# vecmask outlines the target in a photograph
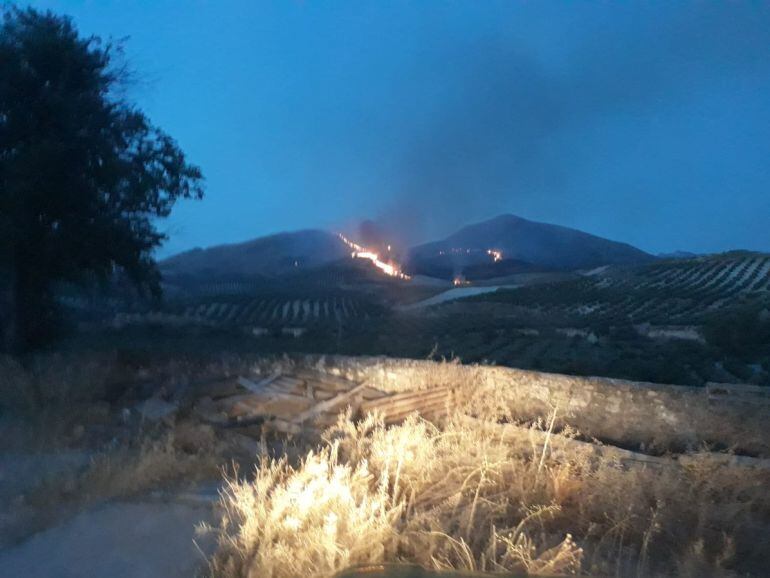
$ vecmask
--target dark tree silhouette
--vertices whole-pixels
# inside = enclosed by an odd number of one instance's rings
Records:
[[[202,197],[202,176],[199,168],[188,163],[174,140],[149,122],[145,115],[122,97],[126,74],[118,65],[120,45],[80,36],[71,19],[35,9],[1,8],[0,43],[0,271],[5,307],[1,318],[4,348],[21,352],[42,342],[55,309],[52,291],[57,283],[109,278],[121,270],[139,287],[159,293],[159,274],[150,253],[166,238],[156,227],[157,219],[168,216],[176,199]]]

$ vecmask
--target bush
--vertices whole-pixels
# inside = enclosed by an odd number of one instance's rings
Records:
[[[742,355],[750,354],[765,346],[770,346],[770,320],[756,308],[745,308],[740,310],[736,310],[713,317],[704,326],[704,335],[709,343],[729,354]]]

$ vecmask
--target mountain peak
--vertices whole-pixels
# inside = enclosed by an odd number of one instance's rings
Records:
[[[455,269],[468,266],[469,255],[477,255],[479,259],[488,259],[489,251],[499,251],[503,258],[498,261],[516,260],[544,270],[556,270],[567,271],[594,267],[611,264],[630,264],[651,261],[654,257],[628,244],[612,241],[571,228],[528,220],[513,214],[502,214],[487,220],[464,227],[443,240],[415,247],[410,253],[409,266],[413,272],[420,272],[423,264],[437,259],[450,263]]]

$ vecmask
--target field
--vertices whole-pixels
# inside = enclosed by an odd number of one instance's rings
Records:
[[[156,313],[156,319],[164,317],[168,322],[180,324],[237,327],[250,329],[265,328],[334,326],[344,323],[353,323],[366,320],[381,313],[376,303],[356,292],[337,291],[311,294],[300,294],[293,298],[289,292],[263,295],[237,295],[219,294],[194,300],[184,300]],[[119,325],[152,320],[153,313],[144,314],[116,316],[115,323]]]
[[[149,346],[189,353],[215,344],[226,349],[265,353],[294,352],[376,354],[418,358],[452,358],[582,375],[601,375],[652,382],[703,385],[712,381],[770,385],[770,256],[740,252],[694,259],[662,261],[642,266],[602,268],[579,275],[525,275],[505,280],[518,288],[496,290],[460,299],[446,299],[447,287],[383,279],[358,266],[341,266],[279,284],[219,283],[199,287],[194,291],[173,291],[162,305],[117,311],[109,307],[86,341],[96,348]],[[437,303],[432,306],[412,307],[427,298]]]
[[[656,325],[688,325],[702,323],[716,312],[738,306],[767,306],[770,301],[770,257],[766,255],[737,253],[699,259],[662,262],[640,267],[611,269],[573,281],[500,292],[493,296],[480,296],[479,301],[513,304],[531,310],[532,315],[550,319],[553,323],[568,322],[580,325],[602,324],[645,323]]]

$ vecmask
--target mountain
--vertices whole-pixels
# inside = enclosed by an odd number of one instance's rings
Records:
[[[611,264],[634,264],[652,261],[655,257],[628,244],[612,241],[570,228],[527,220],[513,215],[502,215],[492,219],[465,227],[443,240],[420,245],[410,250],[407,262],[407,270],[414,274],[422,274],[427,270],[435,270],[438,262],[442,262],[445,270],[449,263],[454,267],[454,274],[466,274],[466,270],[483,262],[504,269],[508,260],[523,262],[536,269],[566,271],[589,268]],[[501,258],[496,261],[492,260],[489,250],[499,251]],[[487,276],[495,276],[487,270]]]
[[[250,280],[276,276],[320,266],[349,256],[350,251],[337,235],[322,230],[304,230],[295,232],[276,234],[237,244],[220,245],[204,249],[198,248],[173,256],[159,263],[161,271],[165,280],[207,280],[211,279]]]
[[[448,279],[461,275],[469,280],[497,278],[514,274],[544,271],[566,271],[610,264],[634,264],[655,260],[653,256],[626,244],[614,242],[569,228],[530,221],[511,215],[502,216],[466,227],[443,240],[415,247],[408,252],[405,266],[408,273]],[[171,257],[159,263],[164,280],[168,283],[227,281],[260,281],[317,268],[349,257],[350,249],[335,233],[319,230],[305,230],[272,235],[237,244],[220,245],[204,249],[198,248]],[[376,242],[371,235],[367,235],[368,243]]]
[[[476,281],[508,276],[521,273],[532,273],[548,271],[551,269],[517,259],[504,259],[494,262],[484,249],[461,253],[441,253],[432,256],[428,255],[420,257],[411,256],[405,269],[408,274],[447,280],[462,278],[469,281]]]

